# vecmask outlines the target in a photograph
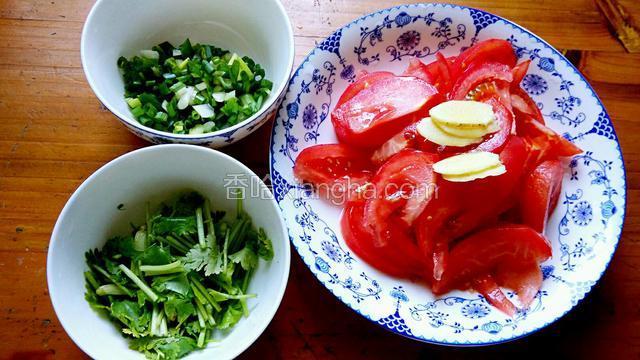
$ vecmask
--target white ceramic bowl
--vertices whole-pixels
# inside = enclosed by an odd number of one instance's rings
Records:
[[[54,309],[65,330],[75,343],[93,359],[144,359],[142,354],[128,348],[128,342],[108,319],[89,307],[84,298],[85,286],[83,272],[88,270],[83,256],[87,250],[102,247],[109,237],[130,231],[129,222],[140,223],[144,221],[145,203],[150,200],[152,207],[180,190],[193,189],[211,199],[212,208],[235,212],[235,200],[227,198],[225,183],[231,179],[241,179],[230,185],[247,187],[244,205],[257,227],[263,227],[273,242],[275,256],[271,262],[261,261],[249,287],[249,292],[257,294],[257,298],[248,300],[250,315],[242,320],[219,342],[210,344],[206,349],[189,354],[188,359],[229,359],[238,355],[255,341],[272,319],[282,299],[289,275],[290,251],[286,229],[270,191],[254,173],[238,161],[222,153],[207,148],[189,145],[172,144],[148,147],[124,155],[110,162],[91,175],[73,194],[63,209],[53,230],[47,258],[47,278],[50,295]],[[118,210],[119,203],[124,205]]]
[[[285,10],[279,0],[235,0],[231,2],[220,0],[183,0],[179,1],[165,0],[98,0],[90,12],[84,26],[81,42],[81,58],[86,78],[98,98],[130,131],[147,140],[156,143],[166,143],[171,142],[196,144],[219,147],[232,143],[246,136],[266,122],[278,107],[292,68],[294,56],[294,43],[291,25]],[[211,44],[252,58],[265,69],[267,79],[273,81],[272,93],[258,112],[251,117],[231,127],[203,135],[181,135],[156,130],[142,125],[132,115],[124,99],[124,82],[117,66],[117,59],[121,56],[129,57],[164,41],[168,41],[175,45],[182,43],[187,37],[193,42]]]

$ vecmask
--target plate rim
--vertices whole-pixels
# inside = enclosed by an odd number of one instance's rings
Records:
[[[602,101],[590,83],[576,67],[559,51],[545,40],[528,29],[503,17],[484,10],[468,6],[446,3],[428,3],[404,4],[385,8],[358,17],[339,27],[328,35],[325,40],[337,33],[369,18],[396,10],[433,7],[438,8],[448,8],[473,11],[492,16],[517,30],[521,31],[530,38],[539,41],[543,46],[561,59],[585,84],[590,95],[595,98],[612,127],[612,132],[621,164],[622,174],[622,182],[621,186],[624,191],[622,198],[621,222],[618,233],[614,235],[615,243],[603,270],[599,274],[597,278],[571,306],[559,315],[547,321],[535,328],[518,335],[493,341],[462,342],[454,341],[442,341],[406,334],[379,323],[366,314],[355,308],[348,302],[329,288],[312,270],[313,264],[308,263],[300,253],[291,235],[289,227],[286,221],[289,239],[304,264],[308,267],[315,279],[323,285],[327,291],[344,304],[347,308],[380,327],[393,333],[412,340],[430,344],[452,347],[481,347],[502,344],[517,340],[533,334],[556,322],[580,305],[586,297],[600,281],[608,269],[621,241],[626,218],[628,202],[628,190],[627,173],[621,145],[612,120]],[[269,174],[275,198],[278,199],[277,189],[273,185],[274,164],[274,141],[279,115],[285,105],[284,100],[288,95],[295,79],[317,50],[319,46],[315,46],[305,57],[293,73],[283,94],[283,101],[278,108],[272,124],[269,146]],[[280,201],[276,200],[279,208],[284,218],[284,211],[280,205]]]

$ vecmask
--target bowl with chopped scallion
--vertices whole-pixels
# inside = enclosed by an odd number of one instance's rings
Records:
[[[279,105],[293,65],[293,35],[290,22],[279,0],[235,0],[232,6],[221,0],[208,1],[186,0],[178,3],[168,0],[98,0],[90,12],[84,26],[81,42],[81,58],[87,81],[99,100],[133,133],[153,143],[182,143],[221,147],[242,139],[270,119]]]
[[[231,157],[211,149],[183,144],[167,144],[140,149],[117,158],[95,172],[76,190],[63,209],[53,230],[47,260],[47,280],[54,309],[65,330],[77,345],[90,356],[97,359],[230,359],[241,353],[259,337],[273,317],[283,296],[289,273],[290,251],[285,227],[271,192],[253,172]]]

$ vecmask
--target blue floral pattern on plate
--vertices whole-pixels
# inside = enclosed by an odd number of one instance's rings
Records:
[[[360,18],[338,30],[318,45],[300,66],[292,78],[273,126],[271,146],[271,175],[275,195],[289,229],[291,241],[304,261],[322,284],[345,304],[363,316],[391,331],[421,341],[445,344],[474,345],[497,343],[524,336],[553,322],[571,309],[587,294],[606,268],[617,245],[624,217],[626,194],[624,165],[611,120],[590,86],[562,55],[536,36],[508,21],[480,10],[445,4],[416,4],[383,10]],[[437,298],[423,285],[406,280],[390,277],[372,268],[350,251],[339,232],[341,209],[313,197],[311,189],[296,182],[291,169],[301,149],[317,144],[337,142],[328,117],[338,97],[361,70],[385,70],[402,73],[411,57],[432,61],[438,51],[447,56],[455,55],[477,42],[489,38],[502,38],[511,42],[518,57],[531,60],[532,64],[521,85],[541,108],[548,125],[586,151],[566,164],[562,195],[558,207],[550,217],[546,233],[553,245],[553,258],[542,264],[543,286],[529,309],[509,318],[493,308],[477,293],[456,291]],[[517,299],[512,291],[507,296]]]

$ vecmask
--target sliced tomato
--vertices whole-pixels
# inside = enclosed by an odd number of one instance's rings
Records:
[[[369,170],[371,164],[365,155],[342,144],[322,144],[303,149],[296,159],[293,171],[295,178],[315,185],[320,195],[336,204],[344,204],[347,200],[359,198],[359,194],[363,191],[363,187],[367,185],[371,174]]]
[[[369,73],[364,70],[362,70],[356,78],[355,82],[350,84],[344,91],[337,102],[335,107],[338,108],[344,103],[352,98],[358,93],[364,89],[368,88],[372,84],[381,79],[387,78],[395,76],[392,72],[383,71],[373,72]]]
[[[391,158],[379,168],[372,180],[375,191],[375,197],[366,201],[366,209],[367,222],[374,231],[378,244],[385,244],[392,241],[387,231],[390,219],[395,213],[409,227],[422,212],[429,202],[435,190],[436,177],[431,166],[439,159],[436,155],[426,153],[416,150],[403,150]]]
[[[539,165],[525,178],[521,192],[519,206],[521,219],[523,223],[528,225],[540,233],[544,233],[548,218],[548,216],[555,206],[560,193],[562,182],[563,171],[561,162],[557,160],[549,160],[543,162]]]
[[[333,110],[331,119],[338,139],[344,143],[364,148],[375,148],[408,125],[415,122],[425,116],[430,108],[441,100],[436,88],[424,81],[413,77],[400,77],[395,76],[382,78],[374,82],[337,108]]]
[[[523,174],[526,155],[525,143],[519,137],[512,137],[499,155],[507,171],[503,175],[481,179],[466,183],[454,183],[440,180],[435,198],[428,204],[416,222],[415,229],[418,245],[424,256],[431,260],[432,272],[435,280],[439,280],[445,270],[447,260],[448,245],[451,241],[459,238],[482,226],[495,222],[500,214],[510,208],[515,201],[515,192]]]
[[[485,63],[468,69],[457,78],[449,94],[449,99],[456,100],[462,100],[466,98],[469,93],[482,83],[493,81],[502,81],[507,83],[511,83],[513,79],[513,75],[509,66],[499,63]]]
[[[409,63],[408,67],[402,74],[402,76],[406,76],[415,77],[423,80],[434,85],[439,75],[435,72],[420,60],[416,58],[412,58]]]
[[[518,134],[526,139],[530,146],[530,152],[531,154],[530,161],[534,166],[545,160],[552,159],[556,159],[560,157],[568,157],[576,155],[583,151],[574,144],[540,122],[529,116],[524,115],[520,117],[517,127]]]
[[[551,257],[551,246],[542,234],[525,225],[513,224],[502,224],[479,231],[463,239],[451,250],[447,267],[440,281],[433,284],[433,290],[437,295],[457,287],[464,287],[479,274],[489,274],[496,270],[500,265],[507,262],[520,263],[531,261],[539,263]]]
[[[454,78],[452,72],[452,65],[439,51],[436,55],[436,59],[435,63],[439,74],[436,87],[438,88],[441,93],[446,94],[450,92],[453,85]]]
[[[472,288],[482,294],[489,303],[507,315],[512,317],[517,312],[517,308],[515,306],[506,296],[500,288],[493,277],[489,273],[475,278],[472,282]]]
[[[416,143],[419,136],[416,129],[416,124],[412,124],[407,127],[392,137],[384,143],[372,153],[371,160],[374,165],[381,165],[388,159],[394,155],[405,149],[412,148],[416,148]]]
[[[496,273],[496,278],[499,285],[515,290],[521,303],[524,308],[528,308],[531,303],[539,291],[542,285],[543,279],[539,264],[534,260],[517,263],[507,263],[500,265]]]
[[[512,87],[510,96],[511,102],[512,107],[517,121],[520,122],[520,118],[524,117],[526,115],[530,116],[537,121],[543,124],[545,124],[543,116],[540,110],[534,100],[522,89],[518,86],[517,88]]]
[[[492,97],[484,101],[484,102],[491,105],[496,118],[495,120],[499,125],[500,130],[497,132],[490,135],[474,149],[477,151],[489,151],[496,152],[500,150],[506,142],[513,130],[514,120],[513,114],[498,97]]]
[[[397,261],[399,251],[391,245],[384,247],[374,246],[375,242],[374,235],[365,224],[364,211],[364,205],[359,203],[348,203],[342,216],[341,223],[342,234],[345,241],[349,248],[366,262],[381,271],[393,276],[408,277],[420,272],[422,267],[418,264],[411,265],[407,259]],[[410,248],[412,243],[410,239],[408,239],[401,233],[396,240]]]
[[[512,45],[508,41],[500,39],[491,39],[479,42],[462,52],[457,58],[453,65],[453,74],[454,78],[459,77],[467,69],[480,64],[491,63],[496,63],[503,64],[511,68],[515,66],[517,60]]]
[[[512,88],[520,88],[520,84],[527,72],[531,62],[531,60],[526,60],[516,65],[512,70],[513,80],[511,84]]]

